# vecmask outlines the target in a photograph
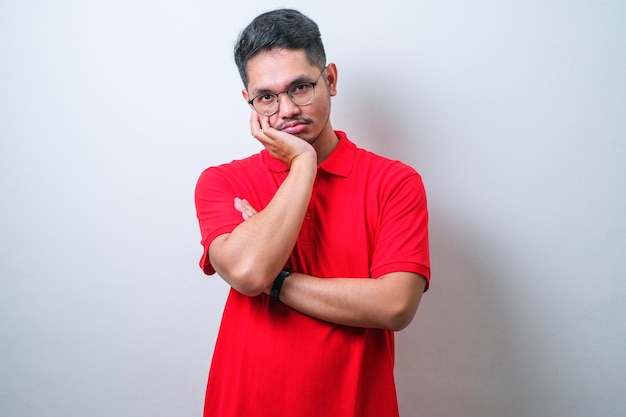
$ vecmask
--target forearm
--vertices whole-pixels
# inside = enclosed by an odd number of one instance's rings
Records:
[[[268,205],[258,213],[235,228],[232,233],[216,238],[209,248],[209,255],[211,263],[215,269],[232,287],[245,294],[256,295],[262,292],[269,285],[288,259],[295,243],[309,202],[316,173],[316,160],[304,154],[299,160],[293,162],[288,175]]]
[[[358,327],[381,328],[393,330],[400,330],[408,325],[414,317],[426,284],[425,278],[416,274],[400,272],[386,275],[377,279],[361,278],[319,278],[297,273],[292,274],[284,281],[280,296],[280,301],[301,312],[316,318],[338,324]]]

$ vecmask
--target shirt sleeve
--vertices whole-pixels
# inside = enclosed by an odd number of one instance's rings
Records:
[[[408,166],[404,165],[399,168],[389,170],[381,196],[381,218],[372,261],[372,277],[378,277],[388,273],[401,271],[416,273],[425,277],[427,281],[427,289],[430,282],[430,268],[428,226],[428,213],[425,189],[420,175]]]
[[[235,190],[227,175],[220,171],[219,167],[213,167],[205,170],[200,176],[195,189],[195,206],[201,234],[201,242],[203,249],[199,265],[205,274],[212,275],[215,271],[208,258],[208,250],[211,243],[217,236],[232,232],[243,220],[240,213],[234,209]]]

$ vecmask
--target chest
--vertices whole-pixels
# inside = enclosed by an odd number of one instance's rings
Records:
[[[292,257],[292,261],[320,276],[368,276],[376,240],[380,209],[374,188],[367,185],[344,178],[322,178],[318,177],[305,216]]]

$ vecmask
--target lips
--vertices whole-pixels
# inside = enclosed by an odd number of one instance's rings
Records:
[[[278,130],[284,131],[284,132],[292,134],[298,133],[305,129],[306,128],[306,124],[301,121],[290,121],[281,125],[279,129]]]

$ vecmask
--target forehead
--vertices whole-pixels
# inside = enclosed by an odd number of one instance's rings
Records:
[[[248,85],[248,91],[252,92],[261,91],[272,91],[286,88],[295,81],[308,80],[315,78],[319,69],[313,65],[310,64],[303,50],[272,49],[274,50],[260,52],[248,61],[247,65]]]

